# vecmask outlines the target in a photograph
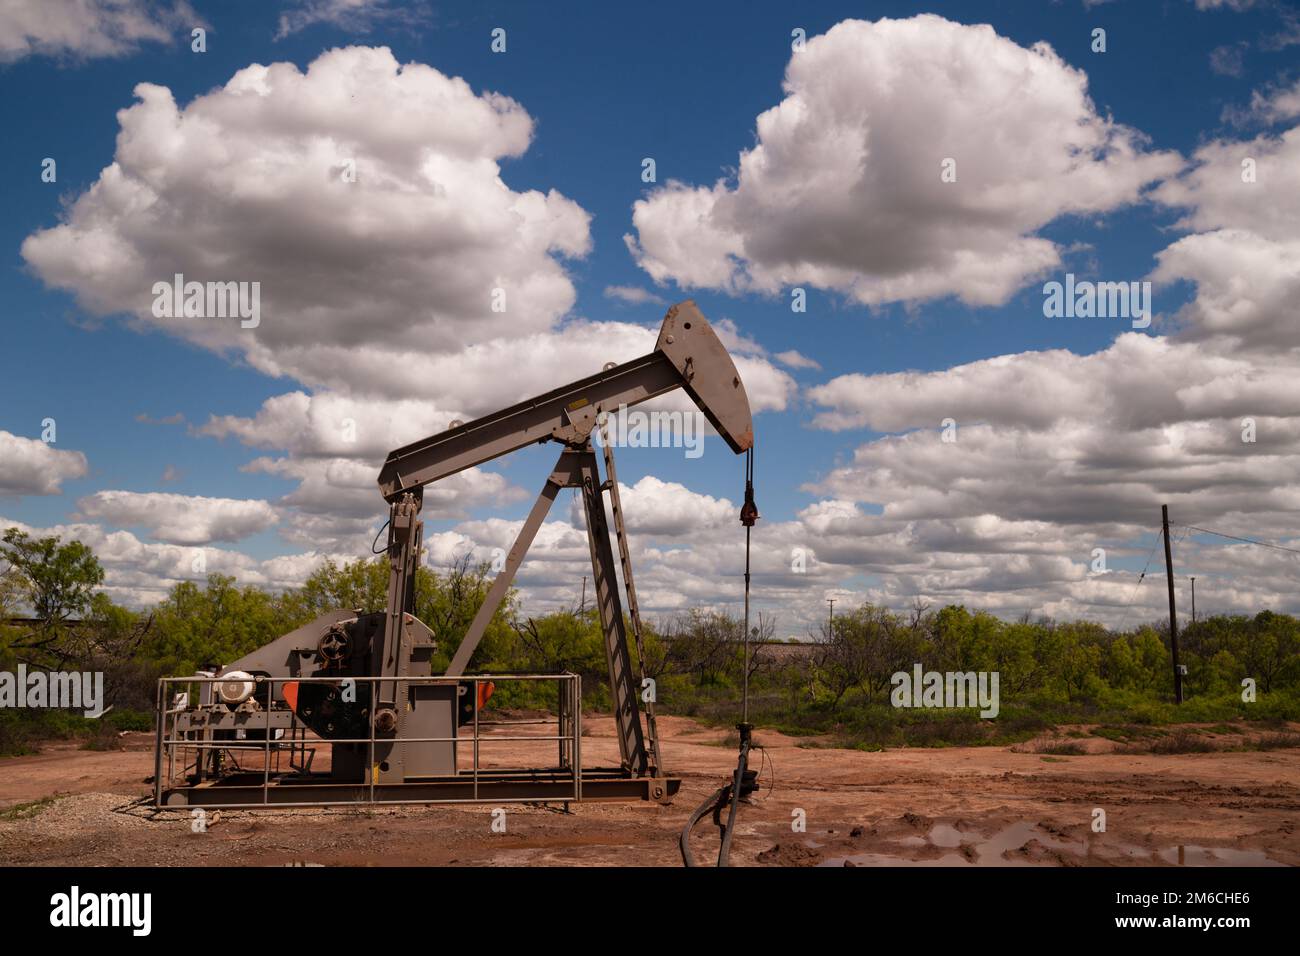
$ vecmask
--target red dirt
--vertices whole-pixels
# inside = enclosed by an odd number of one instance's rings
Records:
[[[966,865],[1152,865],[1223,862],[1300,864],[1300,750],[1147,755],[1116,752],[1058,757],[1000,747],[895,750],[875,753],[819,747],[760,728],[755,739],[767,749],[760,793],[742,810],[731,857],[734,865]],[[685,781],[674,805],[590,803],[563,808],[506,805],[506,833],[493,833],[491,806],[458,806],[213,812],[207,833],[193,833],[187,811],[156,813],[130,803],[150,792],[152,735],[129,734],[118,752],[82,751],[69,744],[52,744],[40,755],[0,760],[0,810],[56,796],[55,802],[0,815],[0,863],[22,865],[615,865],[680,865],[676,841],[687,816],[735,767],[727,730],[705,728],[685,718],[660,717],[665,764]],[[584,761],[589,765],[616,763],[617,746],[610,718],[584,717]],[[716,853],[717,831],[707,822],[697,828],[696,855],[703,861]],[[1106,811],[1106,832],[1092,832],[1095,808]],[[798,810],[806,820],[806,832],[791,830]]]

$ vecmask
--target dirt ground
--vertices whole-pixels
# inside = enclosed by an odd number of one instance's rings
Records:
[[[1034,745],[865,752],[824,747],[759,729],[762,792],[742,808],[732,851],[732,865],[1300,865],[1300,749],[1156,755],[1102,751],[1063,757],[1034,752]],[[726,733],[682,718],[660,717],[665,765],[685,781],[674,805],[593,803],[564,808],[507,805],[505,833],[493,832],[490,805],[316,810],[211,811],[207,833],[193,833],[187,811],[154,812],[136,801],[152,790],[145,781],[153,771],[151,734],[127,734],[119,752],[84,751],[71,744],[52,744],[40,755],[0,760],[0,865],[680,865],[677,840],[688,814],[734,769],[735,751]],[[584,717],[584,762],[617,764],[612,719]],[[717,830],[705,822],[693,844],[702,861],[716,855]],[[1093,832],[1096,810],[1105,811],[1105,832]]]

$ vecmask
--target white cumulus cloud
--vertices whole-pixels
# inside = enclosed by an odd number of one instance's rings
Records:
[[[387,48],[352,47],[325,52],[302,71],[291,63],[246,66],[221,87],[181,106],[167,88],[144,82],[136,87],[138,103],[120,112],[116,156],[94,184],[71,204],[60,224],[30,235],[21,247],[24,258],[47,284],[71,291],[92,313],[123,313],[212,349],[242,354],[255,368],[272,375],[290,375],[311,386],[386,391],[391,373],[416,395],[434,387],[410,367],[417,356],[549,329],[574,303],[574,288],[557,257],[584,255],[590,247],[587,212],[555,191],[513,191],[501,179],[498,160],[523,154],[532,138],[533,120],[517,102],[495,93],[476,94],[466,82],[419,63],[400,65]],[[154,317],[155,285],[180,273],[189,281],[260,282],[260,325],[242,329],[239,319]]]
[[[229,499],[155,492],[143,493],[106,489],[81,498],[76,504],[81,517],[101,521],[118,527],[147,529],[154,540],[172,544],[199,545],[215,542],[234,542],[266,530],[279,521],[275,508],[266,501]]]
[[[143,43],[169,43],[175,35],[204,24],[186,0],[168,3],[151,0],[5,0],[0,5],[0,63],[11,62],[35,55],[79,59],[121,56],[134,51]]]
[[[43,441],[18,436],[0,429],[0,497],[30,495],[56,495],[62,492],[62,481],[84,477],[87,473],[87,459],[81,452],[60,450]]]
[[[923,14],[906,20],[842,21],[791,56],[783,84],[785,99],[756,118],[757,145],[741,153],[735,179],[703,187],[672,182],[635,204],[629,248],[652,278],[686,286],[773,293],[786,286],[806,284],[843,293],[860,303],[914,302],[953,295],[975,306],[1003,304],[1023,283],[1060,263],[1060,249],[1035,232],[1060,216],[1103,213],[1140,200],[1144,186],[1178,169],[1177,154],[1147,151],[1142,135],[1099,114],[1087,93],[1087,77],[1042,42],[1025,49],[986,25],[968,26]],[[941,182],[943,163],[954,162],[955,182]]]

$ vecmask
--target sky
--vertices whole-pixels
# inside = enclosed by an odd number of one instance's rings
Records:
[[[115,601],[148,607],[177,583],[219,573],[274,590],[295,586],[323,562],[365,556],[388,513],[375,481],[387,451],[650,351],[667,307],[692,297],[733,353],[755,414],[754,602],[788,638],[813,634],[829,608],[960,604],[998,614],[1134,624],[1167,614],[1159,506],[1170,505],[1181,616],[1196,575],[1198,614],[1296,610],[1297,554],[1204,532],[1300,548],[1300,86],[1300,8],[1275,0],[782,4],[398,3],[387,0],[0,0],[0,526],[86,541],[100,557]],[[642,610],[663,620],[694,606],[738,611],[743,596],[743,461],[713,434],[698,455],[685,447],[618,447],[618,464]],[[524,450],[426,488],[426,560],[434,568],[508,548],[557,454],[553,445]],[[590,564],[579,512],[563,493],[517,578],[529,613],[577,605]],[[156,282],[256,282],[258,317],[158,315]],[[1068,280],[1149,289],[1149,316],[1053,314],[1049,289]],[[689,410],[681,392],[645,408]]]

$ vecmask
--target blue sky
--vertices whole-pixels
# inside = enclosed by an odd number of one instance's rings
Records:
[[[904,487],[894,496],[846,493],[856,451],[940,421],[882,427],[867,413],[844,431],[816,427],[817,387],[856,374],[869,393],[877,377],[911,370],[934,375],[994,357],[1065,349],[1079,357],[1105,351],[1128,326],[1119,320],[1048,320],[1042,314],[1042,281],[1064,275],[1126,281],[1149,277],[1165,249],[1184,235],[1250,227],[1251,222],[1189,224],[1187,212],[1215,206],[1204,183],[1172,202],[1152,201],[1152,191],[1186,173],[1206,144],[1284,136],[1289,113],[1257,107],[1285,93],[1298,74],[1294,11],[1281,4],[1145,3],[823,3],[810,13],[781,3],[624,5],[440,4],[394,8],[382,3],[357,3],[348,19],[328,3],[199,2],[139,5],[170,39],[124,38],[110,56],[50,44],[29,21],[29,45],[0,61],[0,122],[8,133],[0,161],[4,378],[0,383],[0,431],[37,440],[45,418],[57,420],[57,448],[85,455],[86,473],[62,479],[56,493],[33,493],[15,477],[0,500],[0,517],[38,529],[94,523],[108,533],[125,530],[147,550],[169,534],[108,507],[88,518],[82,499],[106,491],[259,501],[283,510],[302,477],[245,467],[277,450],[195,432],[215,415],[252,419],[269,398],[324,386],[253,367],[237,345],[217,352],[88,301],[95,279],[57,280],[57,266],[24,257],[24,240],[58,225],[116,157],[119,111],[132,105],[138,82],[167,87],[181,109],[252,64],[291,63],[303,70],[327,49],[351,45],[388,46],[399,63],[418,63],[515,100],[535,123],[525,151],[499,159],[501,180],[514,192],[555,190],[590,215],[588,253],[556,257],[574,290],[573,304],[546,320],[555,334],[591,335],[583,320],[657,327],[667,303],[693,296],[711,321],[729,320],[790,383],[778,404],[756,418],[759,502],[773,535],[770,607],[794,630],[829,596],[903,603],[908,594],[982,605],[996,611],[1116,616],[1147,550],[1129,506],[1068,517],[1001,504],[908,509]],[[975,303],[949,293],[864,302],[835,285],[806,280],[807,313],[791,313],[788,290],[712,287],[679,277],[656,280],[623,238],[635,234],[633,202],[654,199],[670,180],[704,190],[722,177],[735,190],[739,154],[760,142],[755,117],[781,102],[794,27],[816,39],[845,19],[908,18],[923,11],[962,25],[990,24],[1011,50],[1047,43],[1065,70],[1083,70],[1095,120],[1128,128],[1142,154],[1177,156],[1175,171],[1148,177],[1130,199],[1055,214],[1015,233],[1049,241],[1059,253],[1058,265],[1019,279],[1001,301]],[[858,522],[901,508],[900,520],[935,524],[990,515],[1021,530],[1030,566],[1015,568],[1015,546],[955,548],[951,561],[891,578],[892,548],[822,560],[806,583],[782,571],[800,539],[817,552],[821,534],[868,540],[879,528],[836,528],[806,520],[806,510],[828,500],[855,503]],[[1248,336],[1220,336],[1196,298],[1209,281],[1170,267],[1176,281],[1156,283],[1156,324],[1140,334],[1239,361],[1246,377],[1269,375],[1294,342],[1258,351]],[[662,449],[624,449],[619,476],[630,487],[651,476],[700,496],[739,502],[743,465],[714,438],[699,461]],[[1281,534],[1275,500],[1253,512],[1234,498],[1188,510],[1216,480],[1199,466],[1186,474],[1144,472],[1141,501],[1186,495],[1182,514],[1272,539]],[[453,519],[429,520],[437,535],[525,513],[555,451],[539,448],[490,465],[515,491],[500,497],[470,495]],[[716,580],[686,589],[699,603],[730,604],[742,539],[721,522],[697,529],[717,542],[691,573]],[[237,552],[254,564],[283,555],[348,552],[340,543],[285,540],[283,520],[241,536],[181,542]],[[1071,571],[1046,571],[1032,541],[1051,526],[1069,542],[1051,556],[1079,569],[1099,542],[1114,547],[1112,588],[1090,591]],[[183,577],[124,557],[118,586],[123,599],[148,601],[150,574],[163,585]],[[534,567],[538,602],[559,602],[577,564],[559,555],[551,572]],[[651,564],[692,545],[691,528],[675,524],[660,537],[647,533]],[[1266,582],[1254,590],[1224,587],[1225,608],[1283,599]],[[1012,373],[1006,390],[1028,408],[1058,400]],[[605,293],[612,285],[646,290],[660,301],[630,304]],[[315,10],[319,18],[277,39],[281,16]],[[1011,414],[1004,428],[1026,428],[1039,440],[1063,422],[1024,423]],[[669,613],[676,589],[666,574],[649,585]],[[965,580],[972,554],[994,571],[982,586]],[[188,24],[207,24],[207,52],[190,52]],[[1226,406],[1185,417],[1185,426],[1239,415]],[[818,367],[784,367],[771,356],[795,349]],[[58,160],[58,182],[40,182],[44,157]],[[1015,134],[1003,124],[988,122],[990,144]],[[507,30],[507,52],[492,53],[490,32]],[[644,157],[655,158],[657,183],[640,179]],[[1089,49],[1097,27],[1107,30],[1105,53]],[[384,504],[375,491],[372,529],[383,520]],[[1260,230],[1263,239],[1286,246],[1291,238]],[[1023,465],[1027,481],[1044,463],[1032,458]],[[646,505],[692,511],[648,495]],[[916,389],[944,387],[939,379],[920,378]],[[918,547],[929,538],[914,526],[907,533]],[[970,420],[997,429],[996,413]],[[973,117],[980,101],[953,107]],[[202,214],[182,228],[203,232]],[[426,356],[409,354],[413,376]]]

